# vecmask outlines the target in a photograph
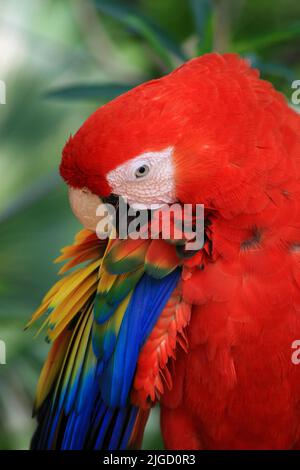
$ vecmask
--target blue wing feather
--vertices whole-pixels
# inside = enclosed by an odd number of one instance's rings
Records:
[[[40,413],[40,422],[32,442],[32,448],[40,449],[45,448],[79,449],[88,448],[105,448],[109,449],[126,448],[134,426],[138,409],[130,404],[130,392],[140,350],[146,339],[153,328],[158,318],[179,280],[180,274],[180,269],[176,269],[170,274],[159,280],[154,279],[145,273],[138,282],[128,304],[120,327],[114,348],[111,347],[111,341],[107,338],[107,348],[111,350],[109,359],[105,354],[97,358],[95,354],[95,347],[92,343],[92,330],[89,335],[89,343],[84,355],[84,362],[79,367],[72,370],[73,382],[69,379],[67,383],[62,386],[59,393],[50,394],[48,400]],[[85,318],[85,329],[91,324]]]

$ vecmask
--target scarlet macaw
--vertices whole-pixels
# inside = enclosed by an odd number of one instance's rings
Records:
[[[291,360],[291,345],[300,334],[300,117],[287,105],[286,100],[245,61],[232,54],[209,54],[190,61],[163,78],[145,83],[98,109],[66,143],[60,168],[61,175],[79,200],[73,201],[74,208],[89,225],[91,216],[85,208],[113,195],[125,196],[130,203],[203,203],[205,207],[205,243],[202,249],[191,254],[166,240],[99,240],[93,231],[85,229],[78,234],[73,245],[64,249],[60,260],[72,259],[62,269],[62,274],[83,262],[88,262],[71,271],[52,288],[31,321],[46,313],[47,336],[53,345],[40,377],[35,406],[39,424],[32,442],[32,448],[82,449],[139,447],[149,412],[156,402],[160,402],[162,435],[167,449],[283,449],[300,448],[300,370]]]

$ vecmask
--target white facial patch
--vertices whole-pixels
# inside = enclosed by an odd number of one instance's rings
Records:
[[[119,166],[107,174],[107,179],[113,193],[121,196],[127,199],[128,203],[136,209],[138,209],[142,206],[157,208],[165,204],[170,204],[176,201],[175,194],[174,169],[172,156],[174,148],[170,146],[160,151],[150,152],[146,152]]]

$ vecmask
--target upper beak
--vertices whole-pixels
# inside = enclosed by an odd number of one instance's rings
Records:
[[[101,219],[97,214],[97,210],[103,202],[98,196],[94,194],[86,188],[80,189],[76,189],[69,186],[69,199],[72,211],[81,224],[87,229],[92,231],[96,231],[97,225]]]

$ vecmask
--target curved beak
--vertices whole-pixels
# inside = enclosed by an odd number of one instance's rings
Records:
[[[76,189],[69,186],[69,199],[71,208],[75,216],[79,221],[85,228],[90,230],[96,232],[97,225],[101,219],[97,213],[100,214],[97,210],[101,204],[104,204],[102,200],[98,196],[94,194],[86,188],[80,189]]]

